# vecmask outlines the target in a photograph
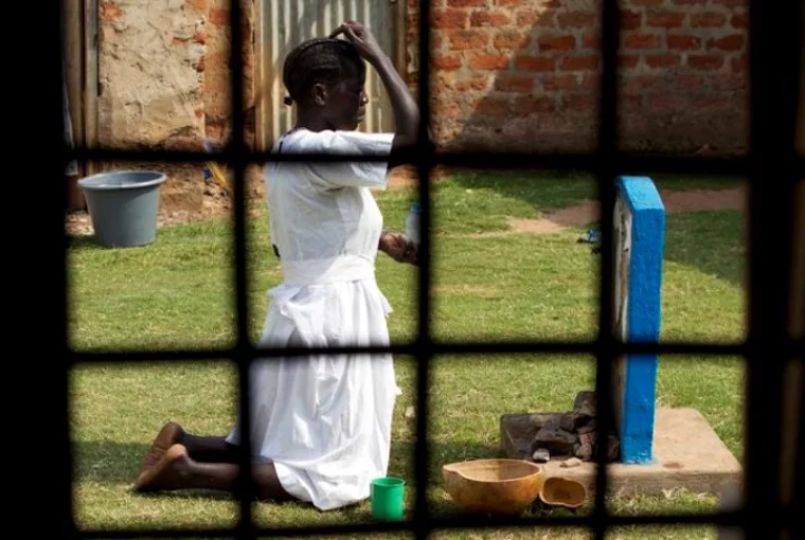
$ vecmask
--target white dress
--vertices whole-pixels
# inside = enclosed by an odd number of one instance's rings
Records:
[[[278,347],[296,344],[309,346],[388,345],[389,339],[386,317],[392,309],[376,285],[374,265],[383,219],[369,188],[386,186],[386,162],[329,164],[275,163],[266,167],[266,188],[270,213],[271,238],[280,253],[284,282],[268,292],[272,299],[260,342],[264,345]],[[387,475],[392,414],[397,388],[391,355],[340,355],[263,359],[252,367],[252,434],[255,456],[273,462],[280,482],[288,493],[325,511],[368,498],[371,479]],[[273,152],[353,154],[389,156],[393,135],[299,129],[286,134],[276,144]],[[237,445],[240,434],[236,423],[227,440]]]

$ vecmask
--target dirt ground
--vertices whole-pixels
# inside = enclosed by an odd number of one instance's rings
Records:
[[[667,213],[688,212],[723,209],[742,209],[745,204],[745,193],[742,188],[727,190],[662,191],[661,196]],[[599,213],[598,201],[587,201],[583,203],[548,213],[538,219],[510,219],[511,232],[538,234],[554,233],[569,227],[577,227],[597,222]],[[192,212],[180,209],[174,209],[169,205],[163,205],[158,216],[158,227],[189,222],[195,220],[231,215],[231,196],[214,183],[205,187],[201,211]],[[84,236],[92,234],[92,226],[89,214],[85,211],[68,213],[65,222],[67,233],[73,236]],[[398,189],[416,185],[417,180],[416,171],[411,167],[401,167],[394,170],[389,181],[389,189]],[[262,190],[257,182],[250,178],[250,208],[256,208],[262,204]],[[437,182],[447,174],[437,169],[434,173],[434,178]],[[492,236],[509,233],[485,233],[480,236]]]
[[[743,209],[745,205],[745,193],[743,187],[727,190],[661,191],[660,195],[667,214],[725,209]],[[587,201],[581,204],[565,208],[549,213],[538,219],[513,219],[509,221],[513,231],[525,233],[542,234],[558,232],[568,227],[578,227],[596,222],[599,218],[599,205],[597,201]]]

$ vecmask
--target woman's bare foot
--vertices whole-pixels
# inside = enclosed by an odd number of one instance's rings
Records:
[[[183,428],[176,422],[167,422],[161,429],[151,445],[144,459],[139,476],[145,473],[147,469],[154,466],[164,455],[168,449],[175,444],[181,443],[184,432]]]
[[[145,469],[137,479],[134,485],[135,491],[142,492],[177,489],[185,487],[183,480],[188,475],[190,464],[190,459],[186,448],[180,444],[173,444],[164,454],[156,464]]]

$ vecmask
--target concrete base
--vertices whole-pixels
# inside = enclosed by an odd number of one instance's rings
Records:
[[[608,466],[610,495],[627,496],[637,494],[660,495],[664,490],[683,488],[694,492],[719,494],[726,488],[740,485],[742,478],[742,467],[698,411],[690,408],[666,409],[656,410],[654,438],[654,463],[638,465],[614,463]],[[523,451],[530,446],[533,428],[529,428],[531,414],[505,415],[501,420],[501,446],[507,458],[524,459]],[[596,465],[592,463],[583,463],[577,467],[567,468],[560,467],[563,457],[545,464],[546,477],[559,476],[580,481],[586,485],[589,492],[593,491]]]

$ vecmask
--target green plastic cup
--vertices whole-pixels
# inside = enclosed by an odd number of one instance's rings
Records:
[[[371,499],[371,511],[374,518],[380,520],[393,521],[403,519],[404,509],[404,492],[405,482],[403,479],[394,477],[375,478],[371,483],[370,495]]]

